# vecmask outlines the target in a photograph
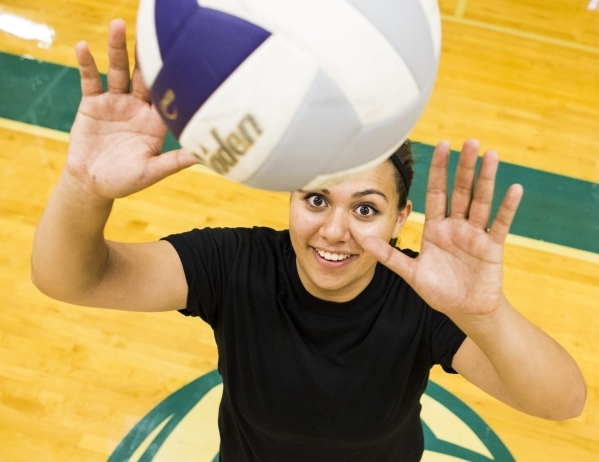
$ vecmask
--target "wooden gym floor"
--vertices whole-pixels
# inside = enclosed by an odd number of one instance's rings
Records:
[[[524,196],[543,190],[544,207],[521,211],[522,234],[511,236],[506,252],[506,284],[509,298],[526,316],[557,339],[578,360],[589,385],[588,403],[581,417],[567,422],[547,422],[510,410],[458,378],[433,369],[432,380],[446,388],[474,409],[500,437],[517,461],[599,461],[599,79],[599,6],[597,0],[440,0],[443,24],[443,48],[438,80],[430,103],[410,137],[429,146],[447,138],[455,149],[468,137],[480,138],[483,149],[496,149],[504,162],[518,166],[515,177],[530,178]],[[4,84],[0,88],[0,300],[0,461],[105,461],[131,428],[162,400],[201,375],[216,368],[216,351],[210,329],[176,313],[133,314],[74,307],[48,299],[36,291],[29,280],[29,258],[34,228],[63,165],[69,136],[48,113],[59,113],[70,104],[38,75],[21,75],[18,66],[0,65],[1,81],[24,85],[28,92],[19,92]],[[269,226],[283,229],[287,222],[287,195],[247,189],[195,168],[176,175],[143,192],[117,202],[107,229],[108,238],[127,241],[154,240],[167,234],[205,226]],[[1,1],[0,6],[0,62],[54,63],[56,72],[75,65],[73,46],[79,39],[87,40],[102,71],[106,71],[106,33],[110,18],[125,18],[133,45],[137,2],[130,0]],[[402,245],[417,249],[422,217],[416,213],[402,234]],[[24,37],[25,23],[13,30],[14,21],[30,21],[39,35],[37,39]],[[12,117],[18,107],[28,110],[27,117]]]

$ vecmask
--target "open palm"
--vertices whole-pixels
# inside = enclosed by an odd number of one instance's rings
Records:
[[[71,133],[71,139],[67,161],[67,171],[93,192],[103,197],[110,198],[122,197],[138,191],[177,171],[197,163],[197,159],[190,153],[182,149],[161,155],[161,147],[167,130],[150,100],[149,93],[142,80],[139,66],[135,67],[132,77],[130,73],[125,37],[124,21],[116,20],[111,23],[109,37],[109,50],[108,91],[104,92],[99,73],[92,55],[84,42],[77,43],[76,50],[80,72],[83,97]]]
[[[383,263],[406,280],[430,306],[450,316],[489,313],[499,306],[503,297],[503,246],[523,192],[521,185],[513,185],[508,191],[490,228],[487,228],[490,216],[496,174],[499,161],[496,152],[490,151],[484,154],[478,178],[476,178],[476,163],[478,155],[478,141],[469,140],[464,143],[457,168],[454,188],[448,214],[447,172],[450,149],[448,143],[442,142],[437,145],[432,159],[427,190],[425,220],[420,254],[413,260],[382,241],[374,238],[364,239],[363,246]]]

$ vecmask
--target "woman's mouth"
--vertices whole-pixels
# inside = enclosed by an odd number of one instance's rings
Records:
[[[336,262],[337,261],[342,261],[350,257],[351,256],[350,254],[338,253],[333,253],[325,251],[319,249],[315,249],[319,256],[328,261]]]

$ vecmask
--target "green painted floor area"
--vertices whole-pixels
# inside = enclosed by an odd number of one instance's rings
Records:
[[[497,185],[497,197],[502,197],[510,184],[519,183],[524,186],[525,194],[511,230],[513,234],[587,251],[599,253],[599,184],[505,163],[500,164]],[[39,126],[68,132],[74,119],[81,95],[77,69],[25,58],[0,52],[0,117]],[[417,160],[415,181],[410,195],[416,212],[423,212],[427,173],[433,146],[416,143],[414,150]],[[165,143],[165,150],[178,146],[175,140],[169,136]],[[457,153],[452,154],[452,168],[456,167]]]

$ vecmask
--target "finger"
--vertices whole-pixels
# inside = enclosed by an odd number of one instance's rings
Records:
[[[486,229],[488,225],[491,213],[495,182],[497,172],[499,163],[499,157],[497,153],[493,151],[489,151],[484,154],[470,208],[469,221],[474,227]]]
[[[476,165],[478,157],[479,147],[479,141],[474,139],[470,139],[464,142],[460,155],[456,172],[450,207],[450,216],[454,218],[468,218],[471,203],[476,173]]]
[[[183,148],[155,156],[148,165],[148,176],[151,180],[152,183],[159,181],[171,175],[191,166],[199,163],[199,159],[189,151]]]
[[[447,171],[450,149],[448,141],[440,141],[437,145],[434,151],[429,172],[429,176],[428,180],[425,209],[425,215],[426,219],[431,220],[442,219],[446,217],[447,211]]]
[[[129,62],[126,44],[125,27],[125,21],[118,19],[111,21],[110,25],[108,45],[109,68],[107,73],[108,91],[111,93],[127,93],[130,89],[130,77]]]
[[[148,103],[151,103],[151,96],[149,90],[145,84],[139,63],[137,49],[136,47],[135,54],[135,66],[133,71],[131,88],[131,92],[133,96]]]
[[[94,59],[90,52],[86,42],[82,41],[75,45],[75,51],[79,69],[81,84],[82,95],[85,97],[98,95],[103,93],[103,87],[99,72]]]
[[[409,257],[383,240],[373,236],[366,236],[360,243],[363,249],[374,256],[378,261],[400,276],[410,284],[413,278],[414,271],[415,259]]]
[[[492,239],[499,243],[503,243],[507,236],[520,203],[523,196],[523,187],[518,184],[513,184],[508,190],[505,196],[494,220],[490,228],[489,233]]]

